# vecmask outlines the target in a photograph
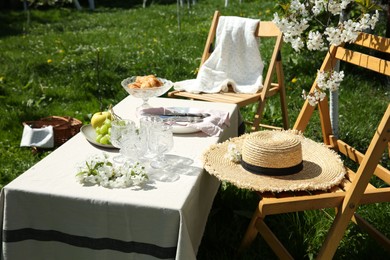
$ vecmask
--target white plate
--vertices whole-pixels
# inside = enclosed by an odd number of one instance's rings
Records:
[[[189,134],[193,133],[200,132],[200,130],[196,128],[192,127],[177,125],[172,125],[172,132],[175,134]],[[187,107],[167,107],[167,109],[181,113],[187,113],[189,112],[189,108]]]
[[[81,127],[81,131],[87,140],[94,145],[105,148],[113,149],[117,149],[117,148],[110,144],[107,145],[99,143],[95,141],[96,137],[96,133],[94,128],[89,124],[88,125],[84,125]]]
[[[172,125],[172,133],[177,134],[187,134],[199,132],[200,130],[196,128],[192,127],[177,125]]]

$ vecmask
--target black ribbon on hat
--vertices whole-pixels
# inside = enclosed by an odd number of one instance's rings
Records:
[[[302,161],[298,164],[294,166],[282,168],[271,168],[258,166],[247,163],[245,161],[241,160],[241,164],[244,169],[252,173],[261,175],[278,176],[289,175],[294,174],[300,172],[303,168],[303,161]]]

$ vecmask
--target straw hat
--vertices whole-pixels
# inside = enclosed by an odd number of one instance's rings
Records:
[[[239,187],[263,192],[268,191],[276,192],[289,191],[316,190],[325,190],[340,183],[346,172],[339,155],[322,144],[309,139],[300,134],[296,131],[260,131],[234,138],[219,144],[213,145],[205,152],[203,156],[204,168],[211,174],[223,181],[227,181]]]

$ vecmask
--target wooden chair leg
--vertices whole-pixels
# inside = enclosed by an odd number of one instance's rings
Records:
[[[338,211],[334,221],[319,253],[319,259],[331,259],[333,256],[340,242],[349,223],[353,217],[362,196],[372,176],[385,149],[388,144],[388,140],[390,140],[390,104],[387,109],[376,132],[356,173],[356,178],[349,189],[341,206]]]
[[[257,209],[256,209],[249,224],[245,234],[241,242],[241,244],[238,251],[240,255],[245,249],[246,249],[250,246],[256,237],[258,233],[258,231],[256,228],[256,222],[260,215]]]
[[[364,219],[359,215],[356,213],[355,213],[352,220],[361,228],[366,232],[380,244],[383,248],[389,252],[390,252],[390,239],[385,236],[380,232],[373,226]]]
[[[251,131],[257,131],[259,127],[259,125],[263,115],[263,111],[265,106],[265,96],[263,99],[263,95],[259,98],[262,99],[258,102],[258,106],[256,114],[255,114],[251,129]]]
[[[281,259],[294,259],[287,250],[265,223],[263,218],[262,218],[258,208],[256,209],[249,224],[243,239],[242,240],[238,253],[240,254],[252,244],[258,233],[260,233],[264,239],[276,255]]]
[[[262,218],[258,218],[256,222],[256,228],[273,251],[278,257],[280,259],[294,259],[283,245],[275,235],[269,228],[266,224]]]

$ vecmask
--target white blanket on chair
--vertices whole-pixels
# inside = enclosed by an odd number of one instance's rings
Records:
[[[262,74],[264,66],[260,54],[258,40],[255,36],[255,32],[259,22],[259,20],[247,18],[224,16],[220,16],[217,29],[215,49],[210,56],[201,67],[199,71],[196,79],[184,80],[174,84],[175,90],[182,90],[194,93],[215,93],[228,91],[228,85],[232,86],[233,90],[238,93],[255,93],[262,88],[263,79]]]

